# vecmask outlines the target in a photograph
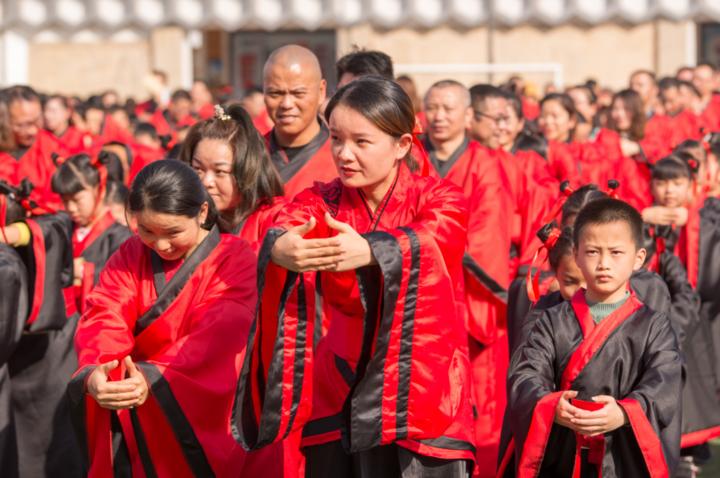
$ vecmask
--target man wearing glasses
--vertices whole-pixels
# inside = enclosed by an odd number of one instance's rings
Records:
[[[463,260],[465,302],[468,315],[469,352],[472,370],[474,406],[477,412],[475,435],[480,477],[493,477],[503,411],[505,407],[505,377],[508,359],[507,342],[504,329],[507,288],[509,284],[508,252],[510,248],[511,221],[508,216],[511,206],[508,181],[497,156],[469,136],[468,128],[473,120],[470,92],[461,84],[453,80],[445,80],[434,84],[426,93],[424,109],[428,124],[425,145],[433,165],[440,176],[462,188],[470,205],[469,209],[467,247]]]
[[[48,133],[43,130],[41,101],[37,93],[28,86],[14,86],[2,91],[2,97],[7,113],[6,121],[11,133],[11,145],[6,145],[6,150],[0,151],[0,179],[6,180],[12,184],[17,184],[26,177],[31,181],[34,187],[31,198],[44,205],[54,209],[59,209],[61,204],[58,196],[51,191],[51,178],[56,168],[52,158],[54,153],[64,156],[65,152],[59,143]]]

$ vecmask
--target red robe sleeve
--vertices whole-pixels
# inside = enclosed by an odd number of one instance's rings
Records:
[[[576,185],[580,183],[580,177],[575,155],[567,144],[550,141],[548,143],[548,164],[553,175],[560,183],[566,180],[571,181],[571,184]]]
[[[173,281],[182,270],[178,271],[161,293],[164,304],[154,321],[138,332],[138,321],[159,304],[152,294],[152,273],[148,272],[150,259],[145,248],[137,238],[127,241],[109,261],[88,301],[89,307],[78,325],[75,342],[78,353],[79,368],[70,384],[69,389],[76,425],[85,442],[90,476],[108,476],[119,459],[111,448],[111,439],[117,426],[121,428],[123,438],[132,458],[128,466],[146,471],[150,465],[158,476],[226,476],[232,470],[241,470],[246,456],[236,445],[229,428],[232,400],[256,301],[254,255],[243,241],[229,236],[223,236],[203,261],[193,270],[174,298],[165,296],[167,289],[173,289]],[[86,396],[85,382],[95,366],[131,355],[147,380],[151,393],[146,403],[136,409],[115,412],[100,408],[94,400]],[[117,380],[125,373],[123,365],[111,373],[111,379]]]
[[[415,219],[402,227],[365,234],[378,265],[356,270],[364,312],[363,352],[357,367],[358,378],[350,393],[350,452],[403,440],[440,436],[458,415],[466,412],[468,389],[460,386],[461,393],[450,399],[457,405],[447,406],[450,384],[442,374],[434,373],[464,358],[467,365],[465,334],[461,318],[462,304],[455,281],[459,278],[467,211],[465,200],[454,186],[428,178]],[[270,252],[282,229],[271,229],[259,254],[259,286],[262,296],[237,390],[232,431],[245,448],[253,449],[280,440],[307,422],[312,401],[313,347],[314,325],[305,297],[306,291],[300,275],[280,268],[270,262]],[[322,217],[326,209],[320,188],[300,194],[285,210],[287,217],[279,221],[287,227],[304,222],[312,215],[319,220],[314,235],[327,236]],[[410,357],[410,342],[413,348],[411,381],[410,369],[403,365]],[[468,377],[458,377],[464,384]]]

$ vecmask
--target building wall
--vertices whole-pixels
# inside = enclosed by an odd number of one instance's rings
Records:
[[[139,97],[144,96],[143,78],[148,72],[150,65],[150,50],[148,41],[121,43],[102,42],[98,43],[48,43],[30,44],[29,83],[41,91],[52,93],[73,94],[83,96],[101,92],[107,89],[114,88],[123,96],[129,95]]]
[[[151,33],[129,41],[92,40],[78,41],[51,41],[29,42],[29,52],[28,83],[43,92],[85,96],[98,93],[108,89],[116,89],[122,97],[132,96],[139,100],[145,99],[148,95],[144,85],[145,78],[153,68],[167,72],[171,88],[189,87],[186,62],[193,60],[184,58],[187,54],[186,35],[182,29],[174,27],[154,29]]]
[[[338,55],[351,51],[354,44],[369,49],[380,49],[391,55],[396,64],[487,63],[491,55],[494,63],[558,63],[562,65],[563,83],[567,85],[579,83],[590,77],[596,78],[604,85],[614,88],[626,86],[629,74],[635,69],[646,68],[662,74],[672,73],[680,66],[696,60],[688,58],[689,42],[695,43],[695,37],[687,34],[689,22],[656,21],[633,25],[610,23],[592,26],[570,24],[552,28],[523,25],[510,29],[497,28],[494,33],[492,51],[488,49],[489,33],[486,27],[464,30],[446,27],[424,31],[405,28],[389,31],[362,25],[338,30]],[[452,76],[468,85],[490,80],[489,74],[448,72],[441,73],[416,73],[412,75],[423,92],[433,81]],[[552,73],[527,73],[517,70],[540,88],[553,80]],[[491,80],[498,83],[511,76],[509,72],[495,74]],[[402,68],[398,68],[396,74],[403,74]]]

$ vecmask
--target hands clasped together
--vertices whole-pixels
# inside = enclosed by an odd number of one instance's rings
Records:
[[[307,239],[303,238],[318,225],[314,217],[304,224],[290,229],[277,240],[271,252],[272,261],[280,266],[295,272],[318,271],[343,271],[352,270],[375,263],[369,243],[356,231],[348,224],[336,220],[326,211],[324,218],[327,225],[331,230],[338,231],[337,235],[327,238]]]
[[[126,356],[123,361],[127,370],[127,377],[119,381],[112,381],[107,378],[110,372],[119,366],[119,360],[114,360],[98,366],[90,375],[87,382],[87,391],[97,402],[103,408],[113,410],[129,409],[142,405],[147,399],[149,392],[147,382],[144,376],[137,368],[131,358]]]
[[[556,407],[555,416],[555,423],[567,427],[580,434],[592,437],[610,432],[622,426],[627,422],[627,418],[624,412],[613,397],[604,395],[596,396],[592,398],[594,402],[605,404],[601,409],[593,411],[584,410],[580,408],[573,406],[570,400],[574,399],[578,393],[577,391],[564,391]]]

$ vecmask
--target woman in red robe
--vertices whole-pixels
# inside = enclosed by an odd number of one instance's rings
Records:
[[[445,181],[416,174],[417,165],[411,155],[415,118],[411,100],[394,81],[368,76],[342,87],[326,107],[333,155],[340,178],[303,191],[284,209],[260,250],[258,284],[262,295],[258,316],[248,347],[233,414],[233,433],[245,448],[265,447],[302,427],[307,476],[392,477],[438,476],[465,477],[474,458],[469,370],[462,290],[462,261],[466,236],[467,207],[461,191]],[[327,334],[316,342],[316,325],[302,278],[306,271],[319,271],[320,290],[332,313]]]
[[[128,198],[128,211],[138,223],[138,235],[127,240],[109,261],[88,301],[88,309],[81,319],[75,337],[80,366],[69,386],[77,427],[88,458],[89,476],[109,476],[119,472],[132,476],[182,477],[203,476],[241,476],[247,454],[234,442],[229,425],[233,396],[256,303],[255,257],[245,240],[218,232],[213,204],[195,173],[189,167],[175,160],[154,162],[139,173]]]

